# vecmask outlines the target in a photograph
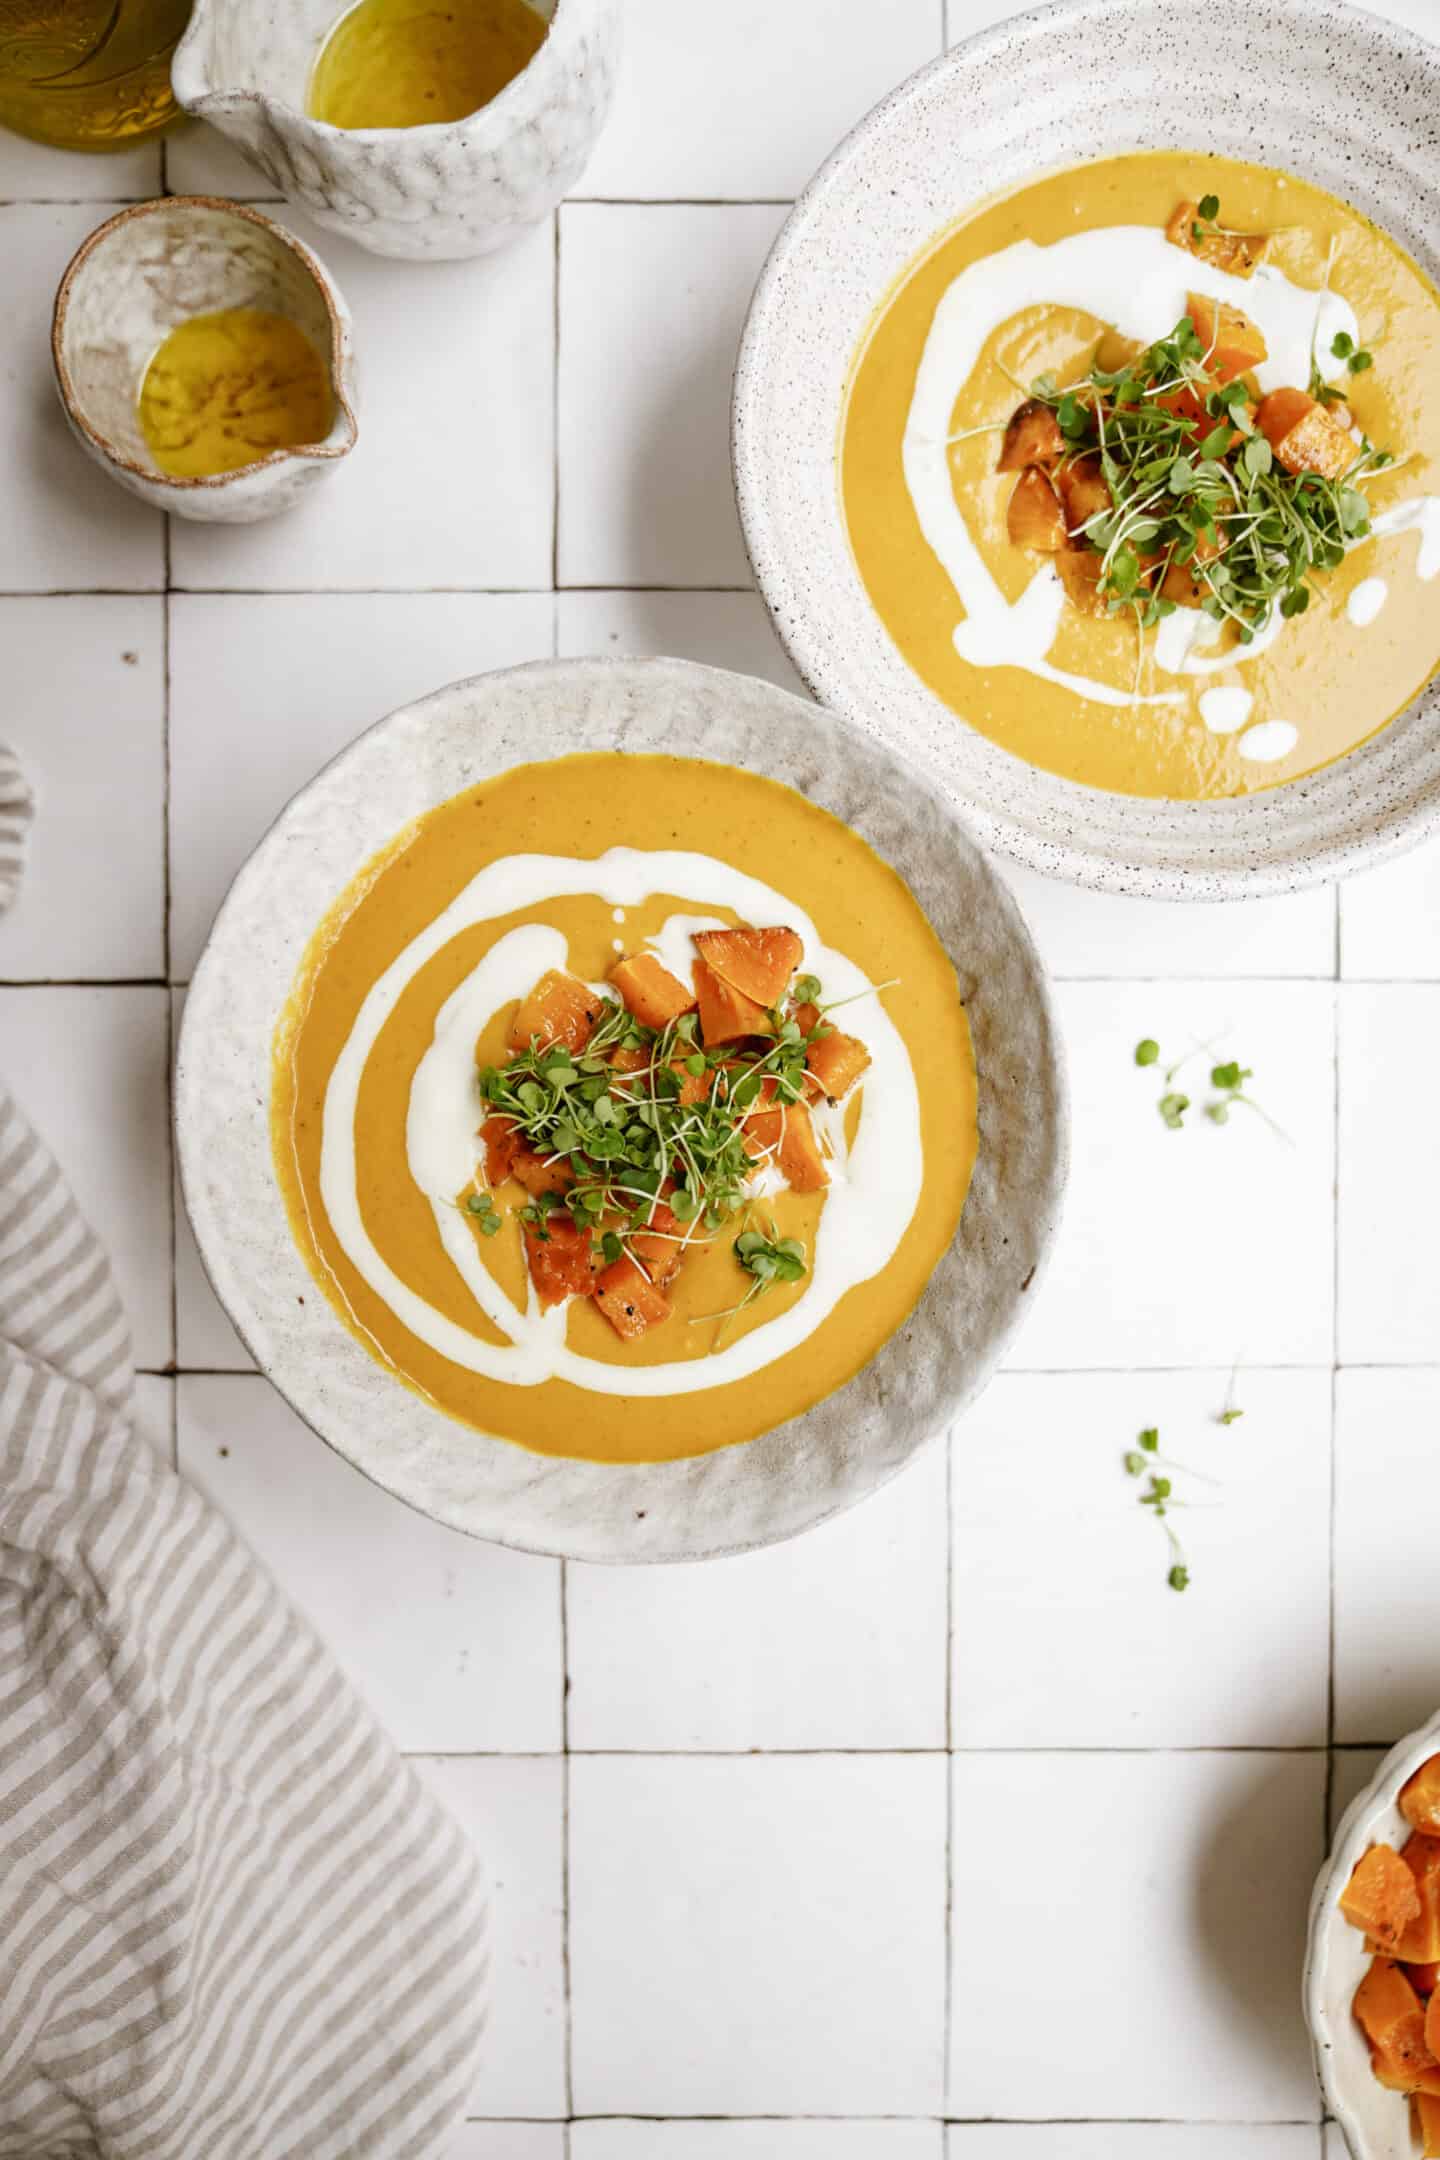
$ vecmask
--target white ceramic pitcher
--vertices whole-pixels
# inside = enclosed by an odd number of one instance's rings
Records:
[[[225,132],[283,194],[328,227],[383,255],[418,259],[466,257],[491,252],[546,215],[579,178],[610,108],[617,59],[621,0],[534,0],[551,29],[528,65],[488,103],[460,121],[398,129],[341,130],[306,116],[309,70],[348,0],[197,0],[189,27],[175,54],[171,78],[179,105]]]

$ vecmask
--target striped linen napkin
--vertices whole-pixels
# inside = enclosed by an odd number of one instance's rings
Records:
[[[0,743],[0,914],[4,913],[18,889],[23,860],[27,827],[33,814],[33,799],[15,754],[7,745]]]
[[[487,1918],[478,1865],[467,1843],[379,1732],[319,1643],[215,1512],[132,1431],[130,1339],[106,1259],[45,1148],[0,1087],[0,2155],[36,2160],[340,2160],[441,2155],[465,2104],[484,2012]]]

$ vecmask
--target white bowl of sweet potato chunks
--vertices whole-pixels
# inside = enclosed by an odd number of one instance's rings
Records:
[[[1312,1902],[1305,1980],[1305,2007],[1324,2093],[1356,2160],[1440,2160],[1440,1720],[1440,1716],[1390,1752],[1376,1777],[1345,1815]]]

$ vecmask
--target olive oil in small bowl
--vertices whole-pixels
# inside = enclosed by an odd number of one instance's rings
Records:
[[[136,205],[106,222],[82,244],[63,277],[53,310],[52,351],[61,404],[80,445],[132,494],[183,517],[221,522],[251,522],[286,509],[347,454],[356,441],[351,323],[343,299],[315,255],[261,213],[207,197],[177,197]]]
[[[525,0],[401,0],[359,0],[335,23],[318,56],[309,82],[308,109],[311,118],[347,130],[448,124],[465,118],[493,100],[534,58],[550,30],[546,18]]]

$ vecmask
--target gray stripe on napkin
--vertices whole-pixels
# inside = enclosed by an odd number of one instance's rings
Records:
[[[106,1261],[44,1146],[0,1089],[0,2157],[95,2153],[107,2160],[400,2160],[439,2153],[464,2107],[484,2008],[487,1919],[478,1865],[468,1844],[358,1703],[321,1646],[213,1509],[132,1434],[129,1336]]]
[[[19,886],[28,828],[34,813],[33,797],[12,749],[0,742],[0,915],[9,906]]]

